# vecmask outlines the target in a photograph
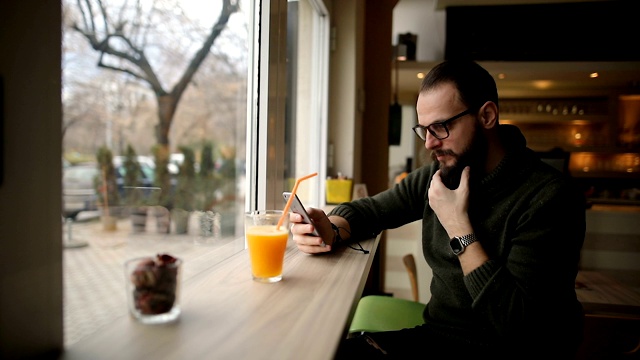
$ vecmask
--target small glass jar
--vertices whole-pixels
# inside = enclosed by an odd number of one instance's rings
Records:
[[[182,260],[166,254],[160,254],[155,257],[140,257],[125,261],[125,286],[128,306],[132,316],[144,324],[160,324],[175,321],[181,313],[179,300],[182,268]]]

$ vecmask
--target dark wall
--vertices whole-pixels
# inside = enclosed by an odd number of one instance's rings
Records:
[[[446,8],[446,34],[445,55],[446,59],[465,57],[480,61],[635,61],[640,60],[638,13],[635,9],[637,1],[599,1],[593,2],[525,5],[471,6],[456,6]]]
[[[22,0],[0,0],[0,76],[3,80],[3,136],[0,140],[3,150],[3,180],[0,186],[0,359],[34,359],[51,358],[63,350],[63,312],[61,186],[62,173],[61,143],[62,115],[61,92],[61,7],[60,1]]]

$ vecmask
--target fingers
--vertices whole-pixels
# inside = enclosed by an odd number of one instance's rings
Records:
[[[441,171],[440,169],[436,171],[432,177],[432,185],[433,183],[434,182],[441,182]]]
[[[291,224],[302,223],[303,220],[302,215],[296,213],[290,212],[289,215],[289,219]]]
[[[315,229],[314,225],[312,224],[303,223],[303,218],[301,215],[294,213],[290,213],[290,222],[292,223],[291,230],[293,240],[300,251],[311,254],[323,253],[331,251],[331,246],[325,246],[325,243],[322,237],[310,235]],[[328,221],[325,214],[321,210],[310,208],[308,210],[310,217],[314,223],[318,222],[323,223],[323,221]],[[318,231],[322,234],[319,228]]]
[[[295,224],[292,228],[293,240],[298,248],[298,249],[306,253],[312,254],[328,252],[331,251],[331,246],[325,246],[322,238],[317,236],[308,235],[307,236],[308,232],[300,233],[300,231],[306,231],[301,229],[307,228],[307,224]]]
[[[331,246],[329,245],[322,247],[324,246],[314,245],[303,245],[299,243],[296,243],[297,248],[301,251],[310,254],[315,254],[326,253],[331,251]]]
[[[302,215],[295,213],[290,213],[289,219],[292,226],[292,234],[296,235],[297,234],[307,234],[312,233],[315,229],[314,225],[312,224],[305,223]]]
[[[471,167],[467,166],[463,169],[461,176],[460,183],[458,189],[467,189],[468,187],[469,180],[470,174],[470,168]]]
[[[441,170],[437,170],[432,177],[432,182],[431,180],[430,186],[428,190],[428,200],[430,204],[432,200],[435,200],[435,198],[440,190],[444,186],[441,179]]]

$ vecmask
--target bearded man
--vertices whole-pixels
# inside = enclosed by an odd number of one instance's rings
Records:
[[[423,314],[425,324],[412,328],[395,331],[368,333],[343,341],[336,355],[337,359],[368,358],[436,358],[441,355],[456,359],[466,356],[485,355],[500,358],[536,358],[551,354],[566,359],[573,359],[582,337],[583,311],[575,292],[575,280],[585,232],[585,197],[578,192],[569,177],[543,162],[526,144],[525,138],[516,126],[499,124],[499,104],[496,83],[486,70],[473,61],[445,61],[432,69],[423,81],[416,106],[418,123],[413,129],[431,155],[433,162],[413,171],[392,188],[376,195],[339,205],[327,215],[320,209],[308,209],[315,225],[303,224],[300,215],[291,214],[293,238],[299,250],[312,254],[328,252],[341,244],[371,238],[384,230],[398,227],[422,219],[422,245],[424,258],[432,271],[431,296]],[[320,236],[309,236],[315,227]]]

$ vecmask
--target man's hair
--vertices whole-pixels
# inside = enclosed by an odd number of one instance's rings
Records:
[[[421,86],[420,92],[428,91],[444,83],[453,83],[456,87],[464,104],[473,111],[477,110],[487,101],[493,101],[498,107],[498,96],[497,87],[495,81],[488,71],[475,62],[470,60],[448,60],[439,64],[432,69],[424,79]]]

